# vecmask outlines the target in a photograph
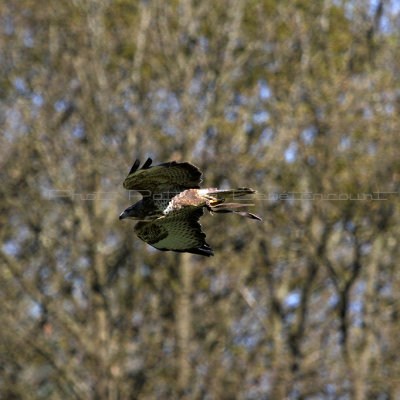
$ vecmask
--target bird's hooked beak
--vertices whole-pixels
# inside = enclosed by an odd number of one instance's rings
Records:
[[[146,221],[146,219],[142,219],[139,217],[135,216],[131,216],[129,212],[130,211],[129,209],[124,211],[119,215],[119,220],[126,219],[126,218],[137,221]]]

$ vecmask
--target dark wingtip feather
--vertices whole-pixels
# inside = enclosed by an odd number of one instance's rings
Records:
[[[214,251],[208,246],[204,245],[203,247],[198,248],[194,248],[182,250],[171,249],[161,248],[157,248],[158,250],[165,251],[172,251],[182,253],[188,253],[205,256],[210,257],[210,256],[214,256]]]
[[[129,175],[137,171],[139,167],[140,163],[140,160],[138,159],[137,158],[130,170],[128,174]],[[150,158],[148,158],[141,168],[142,169],[148,169],[152,163],[152,159]]]
[[[140,164],[140,160],[136,159],[136,160],[130,170],[128,174],[129,175],[135,172],[136,172],[136,171],[138,168]]]
[[[152,163],[152,159],[150,158],[149,157],[143,165],[141,169],[148,169]]]
[[[204,246],[200,248],[194,248],[185,250],[182,252],[186,252],[199,255],[210,257],[210,256],[214,256],[214,251],[209,247]]]

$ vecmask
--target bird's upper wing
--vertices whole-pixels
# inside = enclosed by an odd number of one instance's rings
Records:
[[[202,230],[199,220],[203,213],[203,209],[198,207],[185,207],[172,215],[159,218],[155,220],[147,222],[139,222],[135,227],[135,231],[139,238],[156,248],[160,250],[167,251],[185,252],[207,256],[213,256],[214,252],[205,240],[206,236]]]
[[[174,161],[151,167],[152,160],[149,158],[139,170],[140,161],[136,160],[131,169],[128,175],[123,183],[123,187],[128,190],[149,191],[152,193],[161,193],[171,191],[180,191],[191,188],[198,188],[202,178],[202,172],[195,166],[187,162],[178,163]]]

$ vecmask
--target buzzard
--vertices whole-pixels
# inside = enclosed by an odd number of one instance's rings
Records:
[[[262,220],[257,216],[248,212],[236,210],[253,204],[225,203],[226,198],[234,198],[255,193],[254,189],[246,188],[220,190],[211,188],[201,189],[202,173],[197,167],[188,162],[179,162],[173,161],[153,166],[150,157],[139,169],[140,161],[136,160],[123,183],[125,189],[138,191],[142,194],[143,198],[120,214],[119,219],[132,219],[138,221],[133,229],[139,238],[159,250],[166,251],[186,252],[206,256],[213,256],[214,252],[205,240],[206,236],[202,230],[199,221],[205,208],[212,213],[233,213],[253,219]]]

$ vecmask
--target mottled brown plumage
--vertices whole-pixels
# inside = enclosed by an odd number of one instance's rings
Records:
[[[151,167],[152,160],[148,159],[140,169],[140,161],[136,160],[123,184],[124,188],[141,192],[144,198],[128,208],[120,215],[120,219],[129,218],[140,221],[135,225],[135,233],[143,240],[152,246],[160,250],[167,251],[187,252],[207,256],[215,255],[205,240],[206,236],[202,230],[199,220],[203,213],[203,208],[207,209],[212,213],[235,213],[253,219],[261,220],[257,215],[234,209],[248,206],[251,204],[229,203],[224,203],[225,199],[229,197],[234,198],[255,193],[254,189],[246,188],[241,188],[233,190],[201,189],[202,172],[195,166],[187,162],[179,163],[174,161]]]
[[[123,183],[123,187],[128,190],[149,191],[153,193],[161,193],[173,190],[179,192],[185,189],[194,188],[198,188],[202,178],[202,172],[195,166],[187,162],[179,163],[175,161],[161,164],[157,166],[150,167],[152,160],[149,158],[139,170],[140,161],[136,160],[128,175]]]

